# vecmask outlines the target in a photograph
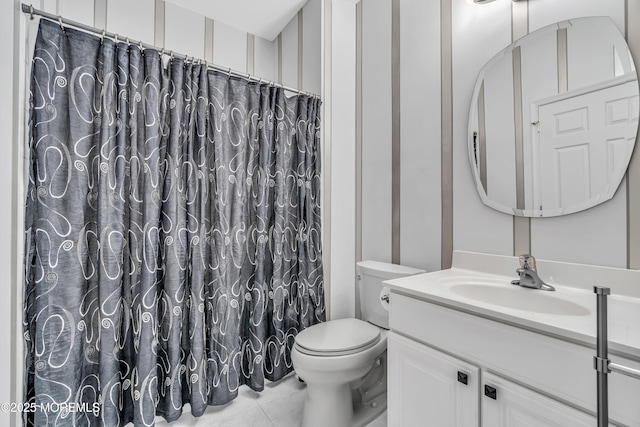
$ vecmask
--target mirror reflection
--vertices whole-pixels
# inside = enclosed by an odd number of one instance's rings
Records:
[[[639,109],[637,72],[625,39],[609,17],[588,17],[559,22],[531,33],[507,47],[488,62],[479,73],[472,99],[469,121],[469,156],[477,188],[484,203],[500,211],[514,215],[541,217],[562,215],[584,210],[610,199],[615,193],[626,171],[635,142],[638,126]]]

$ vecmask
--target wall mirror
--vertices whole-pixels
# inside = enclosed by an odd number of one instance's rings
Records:
[[[480,71],[474,90],[469,114],[469,157],[478,192],[486,205],[512,215],[535,217],[559,216],[587,209],[613,197],[626,171],[633,149],[638,129],[639,105],[637,72],[625,39],[609,17],[587,17],[560,22],[535,31],[518,40],[493,57]]]

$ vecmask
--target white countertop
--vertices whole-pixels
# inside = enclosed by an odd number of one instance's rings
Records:
[[[507,257],[456,251],[451,269],[386,281],[385,285],[393,291],[495,320],[588,345],[594,346],[596,341],[596,295],[593,290],[594,285],[611,287],[611,295],[607,296],[609,348],[611,352],[639,360],[640,356],[640,285],[640,271],[545,261],[538,260],[538,273],[545,282],[556,287],[554,292],[524,288],[512,285],[511,281],[518,278],[515,269],[519,266],[517,257]],[[543,275],[545,267],[557,277],[564,277],[566,283],[560,283],[552,277]],[[562,273],[575,272],[571,276]]]

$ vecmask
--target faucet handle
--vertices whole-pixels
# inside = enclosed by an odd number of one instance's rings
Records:
[[[528,269],[533,271],[537,271],[535,257],[529,254],[524,254],[519,256],[519,258],[520,266],[525,269]]]

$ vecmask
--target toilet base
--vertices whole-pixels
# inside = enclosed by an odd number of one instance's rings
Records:
[[[308,388],[303,409],[302,427],[362,427],[371,422],[385,411],[387,406],[387,393],[380,394],[365,405],[361,403],[353,405],[352,390],[348,385],[337,388],[332,388],[319,386]]]
[[[350,427],[350,421],[353,417],[353,409],[351,393],[351,387],[347,384],[335,386],[325,384],[313,385],[307,384],[306,394],[303,411],[302,427],[325,427],[329,426],[342,427]]]
[[[369,372],[366,376],[359,381],[352,383],[352,402],[355,409],[353,419],[352,426],[363,426],[372,421],[385,411],[387,406],[387,351],[378,357],[373,368]]]
[[[378,357],[375,364],[364,377],[351,383],[341,384],[329,384],[325,383],[315,384],[307,383],[306,395],[303,410],[302,427],[361,427],[371,422],[386,410],[387,404],[386,351]]]

